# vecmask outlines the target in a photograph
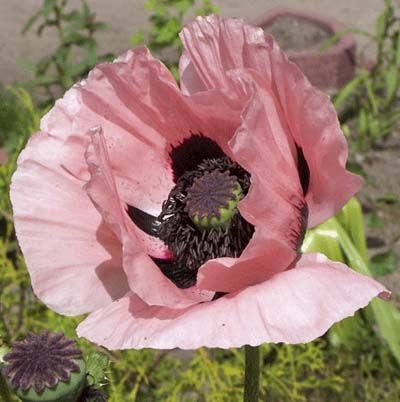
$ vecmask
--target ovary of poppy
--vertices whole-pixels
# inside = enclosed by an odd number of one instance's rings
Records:
[[[60,313],[70,315],[92,313],[78,326],[78,334],[110,349],[154,347],[161,348],[234,347],[272,342],[300,343],[310,341],[323,334],[334,323],[352,314],[376,296],[387,296],[388,292],[379,283],[319,254],[301,254],[299,250],[305,230],[334,215],[361,186],[361,179],[346,170],[347,146],[330,99],[312,86],[296,66],[290,62],[271,37],[241,20],[211,16],[197,18],[183,29],[181,36],[185,48],[180,63],[180,89],[167,68],[142,47],[131,50],[113,62],[98,65],[86,79],[72,87],[42,120],[41,131],[33,136],[19,158],[17,170],[13,177],[11,192],[17,236],[26,260],[36,295],[51,308]],[[231,208],[228,222],[218,223],[227,207]],[[208,224],[199,225],[200,218]]]

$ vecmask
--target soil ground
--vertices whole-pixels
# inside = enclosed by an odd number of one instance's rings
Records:
[[[363,158],[362,165],[368,177],[364,184],[359,196],[364,208],[368,212],[375,212],[381,221],[379,227],[367,227],[367,238],[370,255],[392,250],[400,257],[400,175],[400,127],[397,127],[395,131],[379,146],[369,151]],[[400,306],[400,259],[399,257],[398,269],[392,274],[379,278],[393,293],[393,299],[398,306]],[[388,199],[389,203],[384,201],[386,195],[390,194],[398,199]]]

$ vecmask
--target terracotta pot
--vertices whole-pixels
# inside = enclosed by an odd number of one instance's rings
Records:
[[[309,79],[312,84],[322,89],[339,88],[353,78],[355,73],[355,60],[356,44],[352,34],[346,34],[335,44],[323,51],[319,50],[321,44],[297,50],[287,50],[286,52],[291,60],[296,63]],[[315,26],[326,32],[329,36],[342,31],[346,28],[334,19],[313,13],[283,8],[271,10],[258,18],[252,21],[253,24],[262,27],[267,33],[269,27],[280,19],[285,17]],[[279,44],[279,38],[276,39]]]

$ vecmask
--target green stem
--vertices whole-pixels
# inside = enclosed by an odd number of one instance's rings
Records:
[[[0,373],[0,400],[3,401],[11,401],[11,395],[8,387],[5,380],[4,379]],[[1,364],[0,367],[1,369]]]
[[[253,347],[245,344],[245,373],[244,396],[244,402],[259,402],[259,388],[260,366],[260,352],[259,347]]]

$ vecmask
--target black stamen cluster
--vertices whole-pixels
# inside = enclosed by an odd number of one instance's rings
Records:
[[[13,343],[11,352],[4,356],[7,365],[3,368],[3,374],[9,381],[12,387],[21,389],[25,391],[32,388],[39,393],[45,388],[53,387],[60,381],[69,381],[71,373],[80,369],[75,360],[82,358],[82,353],[75,345],[75,341],[65,338],[62,333],[51,333],[48,331],[44,331],[38,334],[29,333],[23,341],[18,341]]]
[[[207,230],[201,230],[197,228],[185,210],[188,191],[196,179],[217,170],[222,173],[228,172],[230,176],[235,177],[245,196],[250,186],[250,175],[240,166],[225,156],[223,157],[203,160],[195,169],[180,176],[175,186],[170,193],[168,199],[164,202],[162,211],[158,218],[157,236],[166,243],[175,256],[173,260],[169,261],[154,259],[164,274],[180,288],[187,288],[195,284],[198,268],[208,260],[220,257],[239,257],[254,233],[254,226],[247,222],[237,210],[227,228],[211,228]]]

